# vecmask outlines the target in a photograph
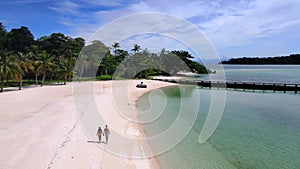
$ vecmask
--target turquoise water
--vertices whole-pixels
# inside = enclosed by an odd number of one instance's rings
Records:
[[[184,88],[185,93],[181,95],[178,87],[165,88],[162,91],[149,93],[141,97],[138,102],[138,106],[139,110],[145,110],[152,106],[151,111],[146,113],[164,110],[160,117],[153,121],[142,125],[148,137],[159,135],[161,133],[171,127],[175,120],[181,107],[180,103],[184,100],[190,101],[190,107],[194,107],[197,103],[200,106],[197,119],[191,130],[183,140],[172,149],[156,157],[162,168],[171,169],[181,169],[186,168],[190,169],[211,168],[228,168],[251,169],[298,169],[300,165],[300,94],[246,92],[238,91],[227,91],[226,104],[222,118],[215,132],[209,140],[203,144],[198,143],[198,138],[211,105],[211,94],[212,90],[189,86]],[[193,99],[200,94],[200,102],[196,103]],[[189,107],[182,112],[190,113]],[[282,77],[286,82],[290,79]],[[167,142],[170,140],[160,140]],[[160,93],[164,92],[165,96]],[[164,104],[167,97],[167,102]],[[151,99],[151,104],[148,103]]]

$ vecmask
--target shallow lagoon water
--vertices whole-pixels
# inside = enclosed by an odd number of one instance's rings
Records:
[[[185,138],[177,146],[163,154],[157,157],[163,168],[260,168],[296,168],[300,166],[300,105],[300,96],[296,94],[270,93],[259,93],[235,91],[227,91],[226,104],[222,119],[218,127],[211,138],[204,144],[198,144],[198,138],[208,112],[210,103],[210,90],[193,88],[192,90],[200,90],[201,100],[198,117],[192,129]],[[161,119],[149,124],[144,124],[143,127],[147,135],[157,135],[170,127],[178,114],[179,102],[182,98],[170,96],[169,102]],[[138,106],[142,107],[147,100],[149,95],[144,95],[139,101]],[[160,102],[159,95],[152,95],[149,97],[155,97],[156,101]],[[156,108],[160,111],[160,107]],[[166,142],[169,140],[161,140]]]
[[[227,91],[226,104],[222,118],[216,130],[210,139],[203,144],[198,143],[198,138],[211,104],[218,107],[211,102],[211,94],[212,90],[195,87],[187,86],[185,90],[189,91],[182,95],[178,87],[165,88],[157,92],[153,91],[141,97],[138,102],[138,109],[145,110],[152,106],[151,111],[146,113],[164,110],[156,120],[142,125],[145,131],[147,136],[153,136],[163,132],[171,126],[178,115],[181,105],[182,99],[186,99],[191,103],[191,107],[195,106],[194,98],[195,94],[200,95],[199,109],[196,121],[191,130],[183,140],[172,149],[156,157],[162,168],[181,168],[179,169],[188,168],[211,168],[268,169],[298,169],[300,164],[300,94],[274,92],[232,91],[234,90]],[[188,114],[190,110],[182,110]],[[167,142],[169,140],[160,140]],[[152,101],[150,105],[149,100]]]

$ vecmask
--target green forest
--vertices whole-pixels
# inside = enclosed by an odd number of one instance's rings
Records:
[[[256,57],[252,58],[248,57],[238,58],[233,58],[227,61],[223,61],[220,63],[225,64],[300,64],[300,54],[292,54],[288,56],[264,57]]]
[[[94,41],[90,44],[86,44],[85,40],[81,37],[73,38],[62,33],[53,33],[48,36],[43,36],[35,39],[29,28],[22,26],[19,28],[13,28],[8,32],[3,24],[0,22],[0,79],[1,87],[0,92],[2,92],[4,87],[9,86],[19,86],[19,91],[25,85],[29,85],[33,84],[42,86],[47,83],[52,83],[65,84],[73,79],[80,81],[88,78],[92,78],[98,80],[123,79],[140,78],[148,78],[155,75],[175,75],[179,71],[189,71],[200,74],[211,73],[204,66],[197,62],[192,60],[192,55],[186,51],[179,50],[169,51],[163,48],[159,53],[155,53],[149,52],[147,48],[143,49],[137,44],[133,44],[131,51],[127,51],[121,48],[117,41],[110,46],[106,46],[100,41]]]

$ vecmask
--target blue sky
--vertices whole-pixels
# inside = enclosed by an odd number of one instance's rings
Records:
[[[128,15],[146,12],[159,12],[169,14],[183,19],[195,25],[211,42],[214,46],[220,57],[261,56],[267,56],[284,55],[294,53],[299,53],[300,35],[300,0],[190,0],[132,0],[57,0],[0,0],[0,20],[6,27],[8,31],[12,28],[17,28],[24,25],[29,28],[36,38],[56,32],[60,32],[73,37],[79,36],[88,39],[100,28],[118,18]],[[157,36],[147,36],[134,36],[123,41],[123,45],[126,46],[125,42],[141,44],[142,47],[151,49]],[[161,43],[158,45],[170,50],[181,46],[176,44],[173,39],[169,41],[164,38],[157,40]],[[125,29],[131,29],[131,25],[127,25]]]

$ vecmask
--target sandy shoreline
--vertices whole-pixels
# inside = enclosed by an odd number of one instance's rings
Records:
[[[126,88],[129,90],[128,101],[123,104],[134,109],[136,100],[143,94],[154,89],[169,86],[174,84],[156,81],[143,81],[148,85],[148,89],[138,89],[134,86],[141,81],[134,80],[120,83],[116,85],[110,81],[105,81],[95,82],[94,95],[99,112],[112,131],[110,142],[106,145],[102,143],[98,145],[96,135],[88,136],[82,128],[80,121],[74,112],[79,110],[74,103],[73,88],[71,84],[64,86],[50,86],[29,88],[21,91],[6,92],[0,94],[0,146],[1,150],[0,157],[0,168],[6,169],[7,168],[45,168],[49,169],[56,168],[58,169],[63,168],[115,168],[159,168],[154,158],[148,159],[139,159],[129,158],[137,151],[129,150],[120,150],[124,146],[128,147],[126,143],[123,143],[116,139],[118,134],[126,137],[133,138],[143,137],[144,134],[137,124],[133,123],[120,115],[120,111],[116,106],[115,99],[111,96],[120,97],[114,92]],[[130,145],[136,148],[135,142]],[[92,132],[96,133],[97,127]],[[116,153],[110,153],[116,150],[118,150]],[[139,148],[143,147],[138,145]]]

